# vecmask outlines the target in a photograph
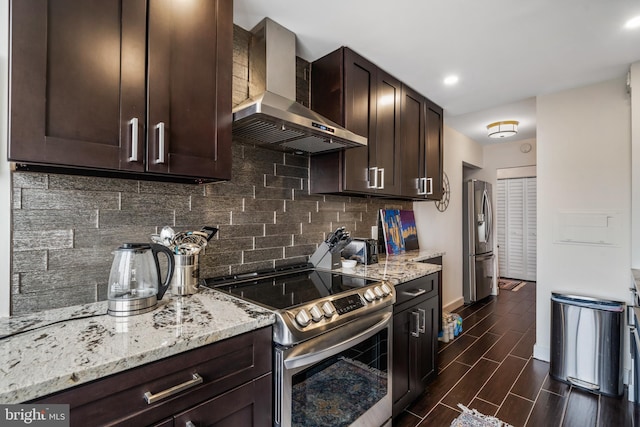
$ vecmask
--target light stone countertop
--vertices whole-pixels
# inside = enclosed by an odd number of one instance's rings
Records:
[[[424,249],[422,250],[408,251],[402,254],[386,256],[387,255],[381,255],[377,264],[366,265],[358,264],[353,269],[340,268],[332,271],[355,276],[365,277],[376,280],[387,280],[395,284],[406,282],[442,270],[442,266],[439,265],[421,262],[421,261],[445,255],[443,251]]]
[[[273,324],[276,317],[271,311],[213,290],[202,288],[197,294],[187,297],[166,298],[160,301],[157,308],[151,312],[131,317],[115,317],[107,315],[107,301],[0,319],[0,404],[24,402],[167,357]],[[359,264],[353,269],[338,269],[332,271],[379,280],[387,280],[395,284],[401,283],[439,271],[442,266],[418,261],[445,255],[442,251],[420,250],[387,257],[381,255],[379,263],[366,266]]]
[[[107,302],[102,302],[0,319],[0,403],[5,404],[23,402],[106,376],[273,324],[276,318],[271,311],[203,287],[196,295],[161,300],[158,307],[151,312],[129,317],[114,317],[106,314]]]

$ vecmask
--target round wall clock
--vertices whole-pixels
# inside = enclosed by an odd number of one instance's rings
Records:
[[[523,153],[528,153],[531,151],[532,147],[530,143],[523,143],[520,147],[520,151]]]
[[[442,182],[443,194],[441,200],[436,201],[434,202],[436,207],[439,211],[444,212],[447,208],[449,203],[450,195],[450,186],[447,174],[443,170],[442,177]]]

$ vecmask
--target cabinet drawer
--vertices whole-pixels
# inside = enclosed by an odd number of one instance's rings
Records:
[[[214,427],[235,427],[244,426],[267,427],[272,426],[272,376],[269,374],[232,390],[222,395],[218,396],[180,414],[176,414],[174,427],[186,427],[190,425]]]
[[[404,309],[403,305],[406,303],[415,304],[416,301],[410,301],[416,298],[423,300],[438,295],[438,273],[436,272],[395,286],[396,294],[396,302],[394,307],[394,311],[398,311]]]
[[[225,340],[136,368],[129,370],[37,400],[36,402],[71,404],[71,426],[100,425],[116,425],[137,426],[154,424],[182,411],[252,380],[271,371],[272,359],[271,326]],[[192,381],[193,384],[184,390],[148,404],[144,393],[158,394],[170,388],[193,380],[195,373],[202,377],[202,382]]]

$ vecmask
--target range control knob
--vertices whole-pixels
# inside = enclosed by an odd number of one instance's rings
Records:
[[[325,317],[330,318],[334,315],[335,311],[334,307],[333,306],[330,302],[326,301],[322,306],[322,310],[324,313]]]
[[[374,293],[371,289],[367,289],[363,295],[365,299],[369,302],[370,302],[376,299],[376,295]]]
[[[297,322],[300,326],[305,327],[310,323],[311,319],[306,309],[302,309],[296,314],[295,318]]]
[[[387,296],[392,292],[392,290],[386,283],[382,283],[381,285],[381,289],[384,295]]]
[[[309,311],[314,322],[318,322],[323,319],[324,315],[323,311],[316,305],[314,305]]]
[[[376,296],[376,298],[380,299],[384,296],[385,296],[382,290],[379,286],[375,286],[373,290],[373,291]]]

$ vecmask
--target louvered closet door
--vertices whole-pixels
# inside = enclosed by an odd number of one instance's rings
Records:
[[[525,275],[524,232],[524,202],[525,192],[523,179],[511,179],[507,181],[507,209],[506,213],[507,223],[506,235],[507,243],[507,269],[508,273],[505,277],[523,279]]]
[[[525,212],[526,242],[526,269],[525,280],[536,281],[537,249],[537,181],[535,177],[530,178],[525,178],[526,197]]]
[[[531,178],[525,178],[498,180],[497,187],[498,191],[497,196],[498,211],[497,216],[498,225],[497,229],[499,246],[499,264],[501,277],[532,281],[536,281],[536,177]]]
[[[496,188],[497,207],[496,220],[496,226],[498,250],[498,259],[499,273],[500,277],[506,277],[507,267],[507,255],[506,248],[507,248],[505,236],[506,236],[506,185],[507,180],[498,180]]]

